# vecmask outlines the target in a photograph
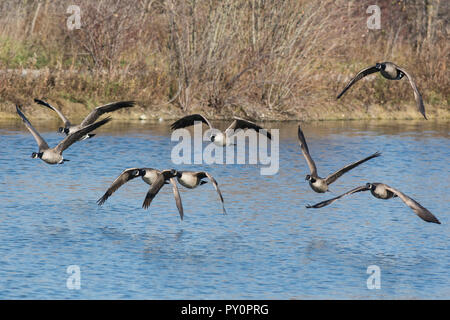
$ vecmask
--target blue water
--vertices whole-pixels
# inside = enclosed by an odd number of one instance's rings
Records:
[[[29,157],[37,149],[33,138],[20,122],[0,122],[0,299],[39,299],[277,299],[349,299],[450,298],[449,201],[450,122],[415,121],[395,122],[335,122],[303,123],[303,129],[320,174],[324,176],[345,165],[379,150],[384,154],[347,173],[331,186],[332,193],[318,194],[311,190],[304,179],[308,169],[297,142],[296,123],[267,123],[268,128],[280,128],[280,170],[276,176],[261,176],[259,165],[172,165],[170,158],[172,147],[168,123],[116,122],[98,130],[96,138],[75,144],[63,153],[71,162],[53,166]],[[149,186],[137,178],[120,188],[101,208],[95,203],[122,170],[131,167],[170,168],[208,171],[216,178],[223,194],[228,215],[223,215],[218,197],[210,183],[191,190],[180,187],[185,213],[185,221],[180,221],[170,186],[163,187],[147,211],[141,206]],[[399,199],[379,200],[366,193],[359,193],[342,199],[325,208],[314,210],[305,207],[370,181],[385,183],[399,189],[419,202],[439,218],[441,225],[426,223],[420,219]],[[62,138],[55,131],[59,123],[32,122],[52,146]],[[368,290],[367,269],[372,264],[381,269],[381,289]],[[81,289],[68,289],[66,282],[69,276],[66,269],[71,265],[79,266],[81,274]]]

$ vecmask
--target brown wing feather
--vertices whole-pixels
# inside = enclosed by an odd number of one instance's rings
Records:
[[[206,172],[202,172],[212,183],[215,189],[219,196],[220,200],[222,204],[223,212],[225,214],[227,214],[224,204],[224,200],[220,190],[217,182],[210,174]]]
[[[108,198],[123,185],[127,182],[137,177],[139,175],[135,175],[135,170],[140,170],[137,168],[130,168],[125,170],[114,180],[114,181],[102,197],[98,200],[97,201],[98,205],[103,205]]]
[[[82,129],[78,130],[67,136],[55,147],[55,151],[62,153],[63,151],[69,147],[74,143],[78,141],[84,136],[90,132],[111,121],[111,117],[109,117],[95,123],[82,128]]]
[[[49,147],[45,140],[41,137],[39,133],[31,124],[23,113],[18,105],[16,105],[16,110],[19,115],[22,119],[25,125],[35,139],[38,145],[39,149],[40,152],[49,149]]]
[[[365,158],[348,165],[334,173],[326,177],[326,183],[329,184],[333,183],[335,181],[341,176],[345,173],[365,162],[373,158],[380,156],[381,155],[380,151],[375,153]]]
[[[421,205],[413,199],[394,188],[385,185],[386,189],[394,193],[395,194],[409,207],[422,219],[427,222],[438,223],[436,224],[441,224],[439,220],[427,209]]]
[[[364,77],[368,75],[379,71],[375,66],[371,66],[362,70],[352,79],[350,81],[342,91],[337,97],[338,100],[354,83],[355,83]]]
[[[56,112],[59,117],[61,118],[64,123],[64,126],[67,127],[71,126],[71,124],[69,120],[57,109],[45,101],[38,99],[34,99],[34,101],[38,104],[45,106],[49,108],[55,112]]]
[[[250,121],[236,117],[233,118],[235,119],[232,123],[226,130],[226,131],[230,130],[234,130],[235,131],[239,129],[252,129],[262,134],[266,135],[268,139],[271,139],[271,135],[267,130],[256,124]]]
[[[176,203],[180,216],[181,220],[183,220],[184,214],[181,198],[176,182],[174,178],[170,178],[170,183],[171,183],[173,187],[173,191]]]
[[[145,199],[142,206],[146,210],[150,205],[155,196],[157,195],[160,190],[163,186],[165,181],[164,177],[162,173],[158,173],[158,177],[157,178],[150,188],[146,195]]]
[[[134,107],[135,103],[134,101],[119,101],[121,102],[116,102],[97,107],[84,119],[80,125],[82,127],[84,127],[93,123],[102,115],[106,113],[108,113],[124,108]]]
[[[303,155],[307,163],[310,170],[312,176],[317,176],[317,169],[315,163],[310,155],[308,147],[302,130],[301,129],[300,124],[298,127],[298,134],[299,144],[300,144]]]
[[[321,208],[328,205],[341,198],[347,195],[349,195],[358,192],[370,190],[365,186],[360,186],[336,197],[328,200],[323,201],[314,205],[307,205],[306,208]]]
[[[426,113],[425,115],[425,109],[422,96],[419,91],[413,79],[404,69],[400,68],[397,65],[397,69],[403,73],[404,73],[407,78],[408,79],[410,84],[413,89],[414,94],[417,106],[420,112],[427,121]]]
[[[171,125],[171,129],[174,130],[181,128],[183,128],[194,125],[196,121],[200,121],[204,123],[210,127],[212,130],[212,127],[208,120],[203,116],[199,114],[192,114],[194,115],[189,115],[182,118],[176,121]]]

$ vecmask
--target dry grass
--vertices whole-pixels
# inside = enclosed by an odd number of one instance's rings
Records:
[[[66,26],[67,8],[74,1],[22,1],[4,0],[0,6],[0,114],[13,113],[15,102],[31,106],[33,97],[42,97],[57,103],[67,112],[84,113],[83,105],[92,107],[99,103],[122,99],[134,99],[140,102],[132,117],[145,112],[151,117],[163,116],[167,118],[198,111],[214,118],[225,118],[235,113],[252,118],[280,119],[383,118],[421,118],[415,110],[413,94],[407,81],[391,82],[379,76],[358,83],[338,102],[335,97],[346,81],[360,69],[379,61],[393,61],[409,70],[416,80],[423,95],[427,109],[432,118],[449,116],[449,80],[447,66],[449,61],[448,20],[450,11],[448,1],[378,1],[382,11],[382,30],[367,30],[367,9],[372,1],[254,0],[142,0],[76,1],[81,9],[81,29],[70,31]],[[21,69],[40,70],[34,74],[21,75]]]

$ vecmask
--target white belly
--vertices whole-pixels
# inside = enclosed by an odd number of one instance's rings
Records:
[[[150,185],[154,183],[156,180],[158,176],[157,172],[154,170],[147,170],[145,175],[143,177],[142,175],[142,180],[145,182]]]
[[[228,140],[224,134],[222,133],[218,133],[215,137],[214,142],[212,142],[216,145],[220,147],[226,146],[227,144],[227,140]]]
[[[310,186],[317,192],[322,193],[326,192],[328,190],[328,186],[325,181],[321,179],[318,179],[313,183],[310,182]]]
[[[56,164],[61,163],[63,162],[63,158],[62,155],[59,154],[51,151],[52,150],[45,150],[42,155],[41,159],[47,163],[50,164]]]
[[[187,188],[194,188],[199,184],[199,180],[196,176],[189,174],[183,173],[181,177],[177,179],[180,184]]]

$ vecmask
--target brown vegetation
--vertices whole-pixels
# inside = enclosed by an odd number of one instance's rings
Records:
[[[259,119],[402,118],[421,118],[415,107],[413,94],[407,81],[387,82],[380,75],[359,83],[338,102],[335,95],[359,69],[383,61],[393,61],[408,70],[414,77],[423,95],[427,111],[431,118],[449,117],[449,78],[446,70],[449,60],[448,22],[450,10],[448,1],[386,0],[376,1],[381,8],[381,30],[368,30],[366,22],[369,15],[365,10],[374,1],[252,0],[127,0],[75,1],[81,9],[81,28],[70,31],[67,27],[67,9],[74,1],[58,1],[5,0],[0,3],[0,114],[13,113],[14,102],[30,106],[34,97],[48,98],[70,114],[85,113],[84,105],[91,108],[100,103],[123,99],[136,99],[140,105],[132,116],[145,113],[150,117],[174,118],[182,114],[200,111],[213,118],[226,118],[233,114]]]

